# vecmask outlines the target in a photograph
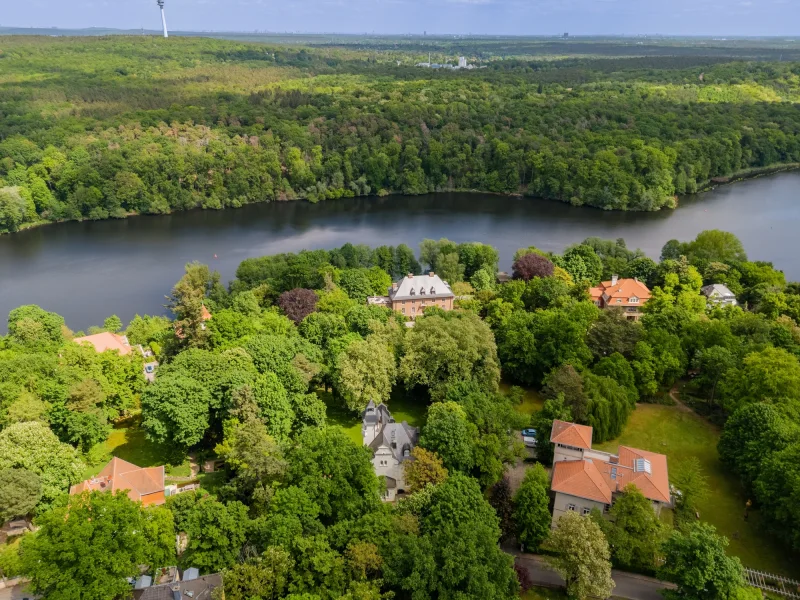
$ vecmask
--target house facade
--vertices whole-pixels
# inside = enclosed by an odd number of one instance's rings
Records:
[[[602,309],[615,307],[623,310],[625,315],[628,320],[638,321],[642,315],[641,308],[651,297],[651,293],[645,284],[634,278],[619,279],[615,274],[610,281],[601,282],[599,286],[590,288],[589,293],[594,303]]]
[[[145,505],[159,505],[165,503],[164,466],[141,468],[114,456],[98,475],[70,487],[70,495],[75,495],[87,491],[109,491],[113,493],[120,490],[126,490],[129,498],[134,501],[140,501]]]
[[[556,525],[559,517],[570,510],[586,516],[595,508],[606,514],[617,497],[629,484],[634,484],[649,501],[658,515],[663,507],[672,505],[672,497],[668,476],[667,459],[664,455],[620,445],[617,455],[592,449],[592,427],[555,420],[551,432],[551,441],[554,445],[554,455],[551,488],[554,497],[552,526]]]
[[[709,304],[712,304],[724,306],[737,306],[738,302],[734,293],[726,286],[722,284],[711,284],[701,288],[701,292],[707,299]]]
[[[370,304],[387,306],[404,315],[413,319],[422,314],[427,307],[435,306],[447,311],[452,310],[455,297],[449,285],[433,272],[426,275],[417,275],[409,274],[401,280],[393,283],[386,296],[369,297],[366,301]]]
[[[363,414],[362,427],[362,436],[363,444],[373,449],[372,465],[376,475],[384,478],[386,490],[382,495],[384,501],[394,501],[398,493],[405,492],[406,487],[404,463],[412,459],[410,455],[418,440],[419,434],[419,429],[411,426],[406,422],[396,423],[389,410],[383,403],[377,405],[371,400],[368,404]]]

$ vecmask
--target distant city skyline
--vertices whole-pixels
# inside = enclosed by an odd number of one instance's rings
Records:
[[[567,32],[573,35],[624,35],[645,34],[729,36],[800,36],[800,1],[796,0],[280,0],[166,0],[167,19],[172,31],[218,31],[296,33],[326,32],[331,33],[419,34],[427,33],[509,35],[554,35]],[[9,3],[0,16],[0,27],[110,28],[159,30],[161,26],[161,16],[155,0],[28,0],[24,3]]]

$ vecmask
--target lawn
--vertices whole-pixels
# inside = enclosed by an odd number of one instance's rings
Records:
[[[358,445],[362,445],[362,437],[361,428],[362,422],[360,416],[340,405],[334,401],[331,393],[318,390],[317,394],[326,403],[328,424],[342,427],[349,438]],[[407,421],[411,426],[420,427],[424,424],[426,415],[426,406],[418,399],[411,398],[399,390],[395,390],[387,404],[394,419],[398,422]]]
[[[522,403],[515,406],[516,411],[525,415],[532,415],[543,408],[544,398],[540,393],[534,389],[520,386],[524,390],[524,394]],[[502,381],[500,384],[500,392],[506,395],[511,391],[512,384]]]
[[[105,450],[112,455],[141,467],[146,467],[166,465],[166,475],[176,477],[187,477],[191,474],[188,460],[181,457],[171,457],[169,449],[162,445],[147,440],[138,420],[133,418],[121,423],[113,429],[109,437],[104,443]],[[84,475],[85,479],[95,475],[105,466],[105,462],[88,469]],[[172,459],[176,462],[180,460],[179,464],[171,464]]]
[[[736,477],[727,472],[719,460],[716,448],[720,430],[701,417],[683,407],[640,404],[632,415],[620,439],[597,445],[597,449],[615,452],[620,444],[666,454],[668,459],[669,468],[674,471],[681,463],[690,457],[695,457],[699,460],[708,479],[711,494],[699,507],[701,518],[713,524],[719,532],[730,539],[729,553],[740,557],[744,566],[795,577],[800,576],[800,558],[793,556],[765,532],[758,511],[751,510],[749,520],[743,520],[746,496]]]

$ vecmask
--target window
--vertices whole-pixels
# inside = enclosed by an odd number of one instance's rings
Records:
[[[621,299],[617,299],[616,301],[617,303],[621,303],[622,301]]]
[[[420,289],[420,295],[425,295],[426,292],[424,287]]]
[[[637,458],[634,463],[634,472],[645,472],[649,474],[652,474],[651,464],[650,461],[644,458]]]
[[[435,295],[436,292],[434,287],[431,287],[430,292],[433,295]]]
[[[637,297],[632,297],[630,298],[629,299],[629,303],[634,304],[639,303],[639,298]]]
[[[567,510],[570,511],[575,511],[576,509],[576,505],[572,504],[568,504],[567,506]]]
[[[402,314],[405,314],[406,312],[406,310],[404,306],[402,309]]]
[[[413,288],[410,291],[410,295],[413,296],[414,296],[416,292],[415,291]]]

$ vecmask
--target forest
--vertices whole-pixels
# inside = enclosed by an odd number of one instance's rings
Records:
[[[509,599],[527,593],[531,576],[506,550],[520,548],[541,553],[567,581],[570,598],[605,597],[611,595],[611,567],[655,575],[678,586],[668,595],[677,600],[757,600],[761,593],[744,585],[741,559],[727,551],[728,539],[697,514],[703,500],[718,493],[696,459],[673,465],[669,480],[678,491],[668,520],[658,518],[637,488],[626,488],[607,515],[569,513],[551,532],[549,498],[550,431],[555,418],[593,426],[595,443],[617,439],[644,405],[668,404],[676,382],[684,385],[683,408],[723,427],[715,453],[749,505],[776,553],[800,556],[798,501],[800,465],[800,288],[770,264],[749,261],[741,242],[730,233],[711,229],[689,243],[667,242],[658,263],[618,241],[588,238],[557,255],[529,247],[518,250],[511,279],[498,278],[496,249],[484,244],[425,239],[418,252],[405,245],[372,248],[360,245],[246,259],[228,287],[206,265],[191,263],[168,297],[173,318],[138,315],[126,326],[113,314],[87,333],[118,332],[154,354],[159,363],[154,382],[145,382],[141,353],[122,355],[77,344],[62,317],[33,305],[16,308],[8,315],[8,335],[0,338],[0,520],[32,516],[38,530],[0,548],[0,570],[5,576],[25,575],[34,592],[56,600],[127,598],[131,589],[125,578],[176,564],[223,575],[225,599]],[[123,449],[177,474],[187,459],[222,462],[223,468],[200,479],[200,488],[168,497],[165,506],[143,506],[122,493],[89,492],[67,496],[68,487],[92,475]],[[410,490],[397,503],[380,502],[387,482],[374,474],[370,449],[361,444],[360,415],[369,400],[386,403],[397,414],[419,415],[420,437],[406,470]],[[405,274],[432,270],[447,280],[458,298],[453,312],[429,307],[410,329],[401,314],[365,302]],[[598,309],[586,290],[615,274],[644,281],[652,291],[641,322],[630,321],[617,309]],[[708,302],[700,287],[724,283],[736,295],[738,306]],[[529,426],[538,431],[537,462],[525,461],[517,432]],[[108,444],[120,430],[139,435],[127,447]],[[525,394],[535,392],[545,400],[539,409],[525,406]],[[526,475],[512,487],[508,473],[522,465]],[[186,539],[176,555],[175,534]]]
[[[601,42],[537,44],[483,41],[391,43],[319,43],[308,47],[213,39],[116,36],[89,38],[0,36],[0,233],[63,220],[121,218],[133,214],[160,214],[195,208],[221,209],[250,203],[302,199],[315,202],[344,197],[465,190],[527,195],[612,210],[651,211],[676,207],[679,198],[733,177],[795,166],[800,162],[800,68],[796,48],[694,47],[690,44],[636,45]],[[478,68],[468,71],[415,68],[428,50],[452,62],[463,51]]]

